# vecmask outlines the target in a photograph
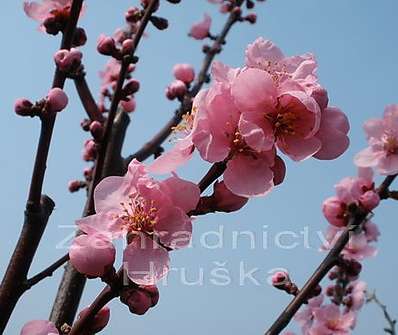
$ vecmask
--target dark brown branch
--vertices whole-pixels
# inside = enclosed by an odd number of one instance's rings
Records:
[[[3,333],[13,310],[22,294],[26,291],[25,282],[31,265],[49,218],[55,205],[53,201],[48,196],[43,196],[41,200],[40,210],[36,212],[29,210],[25,210],[25,218],[22,230],[2,282],[0,290],[0,334]]]
[[[240,15],[234,10],[229,16],[222,30],[206,54],[200,71],[195,82],[194,86],[190,89],[182,100],[181,104],[178,110],[176,110],[175,114],[157,134],[149,141],[142,146],[138,151],[126,158],[125,163],[126,168],[130,162],[134,159],[141,161],[145,160],[157,152],[162,143],[169,137],[174,127],[178,125],[181,122],[183,115],[191,111],[192,107],[192,100],[201,89],[207,80],[210,67],[216,55],[220,52],[222,47],[225,43],[227,35],[234,24],[239,21]],[[243,1],[239,1],[238,6],[242,5]]]
[[[48,277],[51,277],[55,271],[63,265],[68,261],[69,261],[69,254],[66,254],[53,263],[49,266],[37,274],[27,280],[24,284],[25,290],[29,289],[43,280]]]
[[[335,265],[342,251],[349,241],[350,235],[356,228],[366,221],[368,213],[358,209],[352,216],[347,227],[339,237],[336,243],[316,270],[297,295],[285,309],[274,323],[265,334],[268,335],[277,335],[288,325],[290,321],[299,309],[307,300],[310,294],[327,274]],[[378,189],[380,196],[383,197],[383,193],[387,192],[389,187],[396,177],[396,175],[386,177],[385,179]]]
[[[114,123],[121,98],[123,86],[127,73],[128,67],[135,55],[136,50],[151,16],[156,7],[158,0],[152,0],[146,8],[139,27],[133,39],[133,47],[130,55],[123,58],[119,75],[105,127],[104,135],[99,147],[97,160],[95,164],[93,179],[90,185],[87,199],[83,215],[83,217],[94,214],[93,192],[96,186],[101,180],[112,172],[112,164],[107,165],[108,170],[105,169],[106,162],[110,160],[106,156],[108,152],[114,157],[114,152],[116,149],[112,147],[112,143],[121,149],[125,131],[127,126],[121,128],[122,139],[112,142],[112,137],[120,136],[114,133]],[[65,323],[71,324],[75,316],[85,284],[86,278],[78,272],[68,263],[56,296],[50,316],[50,320],[54,322],[58,328]]]
[[[75,86],[79,96],[82,104],[90,120],[94,121],[98,121],[103,122],[104,118],[102,114],[99,110],[96,102],[91,93],[84,75],[78,75],[74,80]]]
[[[8,266],[0,287],[0,334],[4,331],[13,310],[17,302],[24,291],[23,284],[25,280],[34,256],[55,203],[49,198],[45,196],[42,197],[42,190],[49,150],[56,118],[56,114],[49,114],[41,117],[41,129],[30,186],[28,198],[26,205],[25,220],[20,237]],[[73,39],[83,0],[73,0],[68,22],[62,38],[60,49],[70,49],[72,45]],[[63,88],[66,78],[62,72],[56,69],[53,80],[52,87]]]

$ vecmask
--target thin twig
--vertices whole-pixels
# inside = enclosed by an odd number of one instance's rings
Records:
[[[385,318],[389,326],[389,328],[384,328],[385,332],[392,335],[396,335],[396,319],[393,319],[388,312],[387,307],[387,306],[380,301],[376,295],[376,292],[370,293],[368,291],[367,303],[373,302],[378,306],[379,306],[382,311]]]
[[[361,210],[354,213],[351,217],[348,225],[340,236],[335,244],[322,262],[297,295],[279,316],[277,319],[265,334],[266,335],[277,335],[286,327],[299,309],[305,302],[310,294],[327,274],[335,265],[340,254],[348,242],[352,231],[366,221],[368,213]],[[396,177],[396,175],[392,175],[385,178],[385,179],[378,189],[378,192],[382,198],[382,195],[387,192],[389,187]]]
[[[92,121],[98,121],[102,122],[104,119],[103,115],[101,114],[89,88],[88,84],[85,78],[85,75],[78,75],[74,80],[75,86],[79,96],[82,104],[87,114]]]

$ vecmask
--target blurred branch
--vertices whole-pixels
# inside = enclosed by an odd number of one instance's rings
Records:
[[[385,332],[392,335],[396,335],[396,320],[392,318],[388,312],[387,307],[387,306],[382,303],[378,298],[375,291],[372,293],[368,293],[367,299],[367,303],[373,302],[382,310],[384,317],[386,320],[389,326],[389,328],[384,328]]]

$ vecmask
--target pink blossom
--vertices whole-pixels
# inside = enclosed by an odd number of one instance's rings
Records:
[[[354,160],[356,165],[363,167],[374,167],[381,175],[390,175],[398,173],[398,105],[388,105],[385,109],[384,115],[382,119],[372,119],[367,121],[364,126],[368,141],[369,146],[356,155]]]
[[[26,15],[42,24],[50,15],[54,15],[65,10],[69,11],[70,5],[71,7],[72,0],[42,0],[41,3],[34,1],[28,2],[30,1],[24,1],[24,10]]]
[[[207,38],[209,36],[209,32],[212,21],[210,16],[207,14],[205,14],[203,20],[192,25],[189,35],[190,36],[195,39],[200,40]]]
[[[152,285],[167,274],[169,266],[169,258],[167,249],[177,249],[187,246],[190,242],[192,227],[191,219],[185,214],[194,209],[198,203],[200,191],[197,185],[174,176],[162,181],[156,181],[148,175],[145,166],[134,159],[130,164],[127,174],[123,177],[108,177],[101,181],[95,189],[94,198],[96,214],[77,221],[79,228],[89,235],[99,233],[113,239],[123,237],[127,238],[128,244],[124,252],[124,265],[131,280],[142,285]]]
[[[309,334],[312,335],[349,335],[353,326],[354,328],[356,318],[353,312],[342,313],[337,305],[332,303],[321,307],[315,310],[314,314],[316,322],[316,324],[310,329]]]
[[[301,56],[285,57],[280,49],[270,41],[259,38],[254,43],[249,45],[246,51],[246,64],[250,71],[242,76],[236,83],[237,102],[247,120],[252,123],[258,132],[262,132],[265,139],[263,144],[277,140],[277,146],[294,160],[302,160],[310,156],[320,159],[333,159],[338,157],[347,149],[349,142],[347,135],[349,128],[349,124],[345,115],[337,108],[327,106],[327,92],[319,85],[316,73],[317,64],[313,54],[306,54]],[[239,93],[246,86],[246,90]],[[250,97],[248,92],[252,92]]]
[[[68,98],[67,96],[62,89],[58,88],[53,88],[48,92],[47,99],[47,110],[50,112],[54,113],[62,111],[67,105],[68,103]]]
[[[156,286],[141,286],[138,288],[128,289],[123,291],[121,295],[121,301],[129,307],[130,312],[138,315],[142,315],[146,313],[150,308],[156,305],[159,299],[159,292]]]
[[[126,101],[122,100],[120,104],[123,109],[126,113],[130,113],[135,111],[136,107],[136,100],[132,97]]]
[[[173,68],[173,73],[176,79],[180,80],[187,84],[189,84],[194,80],[195,76],[194,68],[189,64],[176,64]]]
[[[33,106],[32,102],[25,98],[20,98],[16,100],[14,106],[14,110],[17,115],[24,116],[32,116],[33,114],[32,108]]]
[[[365,282],[361,281],[355,281],[348,286],[347,290],[349,293],[348,298],[349,304],[348,306],[350,309],[355,311],[360,309],[364,304],[366,299],[366,295],[367,285]]]
[[[53,323],[49,321],[43,320],[34,320],[26,323],[23,327],[21,331],[20,335],[59,335],[59,333],[57,329]]]
[[[380,232],[377,225],[371,221],[369,219],[364,225],[364,229],[366,236],[367,240],[370,242],[375,242],[377,241],[379,236],[380,236]]]
[[[360,261],[366,258],[373,257],[377,254],[377,250],[374,246],[370,245],[370,241],[368,241],[365,232],[360,232],[362,233],[352,235],[348,243],[343,250],[342,253],[346,259]]]
[[[183,81],[179,80],[174,80],[166,89],[166,97],[171,100],[173,100],[176,98],[182,98],[185,94],[187,91],[187,87],[185,83]]]
[[[347,205],[343,202],[337,197],[330,197],[323,202],[322,209],[324,215],[329,222],[331,224],[337,227],[342,227],[347,225],[349,217],[347,209]]]
[[[76,48],[72,48],[71,50],[62,49],[57,51],[54,56],[55,63],[56,63],[60,70],[65,71],[70,71],[80,65],[82,57],[82,53],[77,49]]]
[[[90,323],[89,327],[90,327],[89,331],[95,334],[99,332],[106,327],[109,321],[110,317],[110,311],[109,307],[105,306],[96,314],[94,318]],[[78,318],[84,317],[84,316],[88,311],[88,307],[84,309],[79,313]]]
[[[101,277],[112,267],[115,260],[116,251],[112,243],[104,236],[98,234],[84,235],[85,234],[75,237],[69,251],[70,261],[77,271],[91,277]]]
[[[115,53],[116,49],[116,44],[115,40],[111,37],[102,34],[98,37],[97,44],[97,50],[100,54],[107,55],[112,55]]]
[[[85,141],[84,146],[82,153],[83,160],[87,161],[91,161],[95,160],[97,150],[95,142],[91,139]]]
[[[304,334],[306,334],[313,324],[314,320],[314,316],[315,310],[319,308],[322,304],[324,299],[324,297],[321,293],[320,295],[309,300],[307,305],[303,307],[295,314],[294,319],[300,326]]]

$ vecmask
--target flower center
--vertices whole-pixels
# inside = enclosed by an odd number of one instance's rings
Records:
[[[332,330],[338,330],[340,329],[339,324],[339,320],[335,319],[331,319],[333,320],[328,320],[327,323],[327,327]]]
[[[265,62],[264,66],[264,70],[269,74],[276,85],[280,85],[278,84],[285,78],[291,78],[291,75],[287,72],[286,65],[282,63],[282,64],[277,63],[279,62],[273,62],[269,60]]]
[[[384,145],[384,149],[387,153],[388,154],[397,154],[398,152],[398,142],[397,137],[387,134],[383,140]]]
[[[268,114],[265,115],[266,119],[268,119],[274,127],[274,132],[277,137],[282,135],[296,135],[296,130],[295,123],[298,119],[296,114],[292,112],[278,112],[276,115]]]
[[[185,113],[187,114],[182,115],[182,119],[180,123],[176,126],[172,127],[172,129],[173,133],[178,134],[182,133],[183,135],[187,135],[192,131],[195,115],[197,112],[197,107],[194,106],[191,111],[190,113]]]
[[[153,228],[157,221],[157,209],[154,205],[154,201],[153,200],[149,202],[139,196],[131,196],[130,194],[128,202],[121,202],[120,205],[121,205],[123,214],[119,215],[119,218],[122,219],[126,228],[129,233],[134,232],[138,232],[142,231],[147,232],[153,232]]]

